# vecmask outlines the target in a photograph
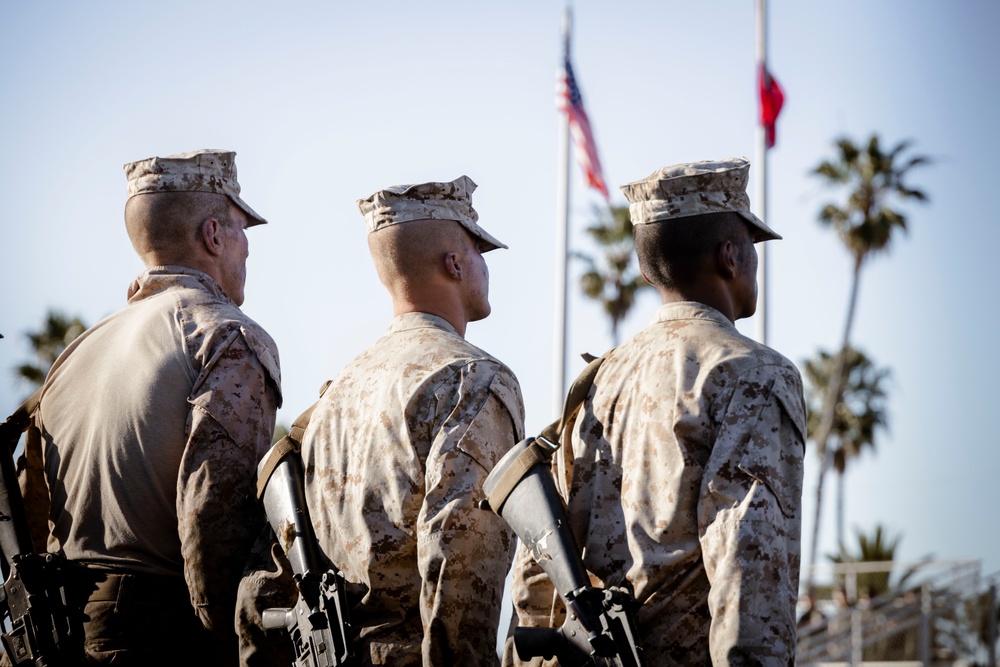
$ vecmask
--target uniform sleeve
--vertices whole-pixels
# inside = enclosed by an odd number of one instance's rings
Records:
[[[203,624],[218,635],[232,637],[235,646],[234,622],[237,587],[252,544],[265,522],[255,498],[255,474],[258,460],[268,449],[273,432],[278,396],[277,387],[238,331],[228,339],[203,373],[203,380],[189,399],[191,406],[186,447],[178,474],[177,501],[178,528],[186,580],[193,605]]]
[[[420,609],[423,632],[422,654],[424,666],[451,664],[487,665],[496,654],[496,631],[499,620],[505,578],[511,563],[515,541],[514,535],[501,518],[474,505],[482,496],[482,484],[493,466],[523,433],[523,409],[518,385],[509,372],[485,375],[488,369],[472,367],[453,390],[459,393],[456,405],[437,433],[426,462],[424,500],[417,522],[418,566],[421,578]]]
[[[794,665],[796,630],[795,615],[800,559],[801,494],[804,445],[804,419],[801,384],[796,371],[775,372],[773,368],[756,369],[740,378],[720,425],[719,433],[705,472],[699,509],[699,533],[706,571],[710,583],[709,608],[712,617],[709,638],[712,661],[717,665]]]
[[[292,568],[269,526],[264,527],[253,546],[239,589],[237,600],[236,625],[239,637],[240,663],[242,667],[265,667],[277,665],[292,665],[295,661],[292,641],[285,632],[266,631],[263,625],[262,612],[270,608],[291,608],[297,603],[298,593],[293,577]]]

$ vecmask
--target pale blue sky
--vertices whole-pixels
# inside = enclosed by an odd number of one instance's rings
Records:
[[[512,248],[489,254],[494,314],[468,329],[468,338],[510,364],[523,383],[529,432],[550,421],[557,123],[554,98],[562,1],[516,0],[502,3],[434,2],[327,3],[323,2],[5,3],[0,8],[0,233],[4,253],[0,281],[0,407],[11,412],[27,391],[8,372],[29,354],[23,333],[37,326],[50,307],[94,321],[122,306],[129,281],[141,270],[122,225],[125,161],[205,147],[235,148],[246,200],[272,224],[251,230],[246,311],[270,331],[280,346],[286,403],[278,418],[287,423],[312,402],[321,383],[385,330],[392,311],[367,256],[363,222],[353,201],[389,184],[471,176],[480,186],[474,198],[483,225]],[[786,238],[770,245],[770,344],[797,363],[837,343],[846,307],[849,263],[832,233],[820,230],[815,217],[827,195],[808,174],[842,132],[860,140],[878,131],[889,144],[908,137],[937,163],[912,179],[932,196],[931,205],[908,207],[911,232],[864,273],[855,342],[880,364],[892,367],[891,432],[848,473],[847,524],[869,530],[878,521],[902,536],[902,558],[983,559],[986,572],[1000,570],[1000,537],[989,491],[1000,468],[993,390],[1000,366],[992,338],[998,327],[994,252],[1000,242],[992,201],[996,171],[1000,5],[986,1],[864,0],[809,2],[770,1],[770,67],[787,93],[775,149],[770,153],[768,223]],[[574,63],[616,204],[624,201],[616,188],[669,163],[743,155],[754,159],[755,86],[753,1],[747,0],[575,2]],[[600,352],[610,343],[600,311],[573,293],[571,352]],[[571,245],[581,250],[594,198],[574,170]],[[646,296],[623,328],[632,333],[648,322],[657,304]],[[816,466],[808,455],[805,536],[811,528]],[[824,520],[822,553],[834,550],[832,500]],[[752,336],[752,320],[739,326]]]

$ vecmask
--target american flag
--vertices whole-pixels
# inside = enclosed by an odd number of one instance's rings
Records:
[[[579,163],[583,170],[586,183],[600,192],[608,199],[609,193],[602,170],[589,120],[584,108],[581,93],[576,83],[567,49],[564,55],[563,68],[558,77],[556,101],[557,109],[566,113],[568,117],[570,131],[576,148],[575,152]]]

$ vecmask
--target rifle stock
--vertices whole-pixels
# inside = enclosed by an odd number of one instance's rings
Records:
[[[263,624],[266,629],[285,629],[293,643],[296,667],[327,667],[350,666],[354,664],[354,653],[344,577],[338,570],[321,567],[322,561],[306,503],[303,486],[303,468],[298,448],[283,446],[284,440],[277,443],[262,461],[258,471],[259,478],[265,468],[269,470],[262,495],[263,504],[270,524],[290,562],[299,595],[293,608],[268,609],[263,612]],[[277,456],[277,464],[271,455]]]
[[[624,588],[599,589],[592,586],[570,528],[565,506],[547,466],[554,443],[544,439],[528,438],[517,445],[500,460],[484,483],[484,491],[491,500],[482,502],[481,507],[492,509],[508,523],[552,582],[566,605],[566,620],[560,628],[514,628],[514,645],[520,659],[558,657],[561,667],[575,667],[589,665],[612,665],[616,667],[642,667],[642,650],[633,616],[635,601],[630,591]],[[495,493],[499,487],[505,490],[499,494]],[[500,507],[489,507],[495,501]]]

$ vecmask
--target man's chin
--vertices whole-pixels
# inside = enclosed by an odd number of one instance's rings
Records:
[[[755,315],[757,311],[757,303],[755,299],[745,310],[735,315],[735,320],[739,320],[744,319],[751,317]]]
[[[492,311],[491,307],[487,304],[486,308],[482,311],[478,313],[474,313],[472,317],[471,316],[469,322],[480,321],[486,319],[490,315]]]

